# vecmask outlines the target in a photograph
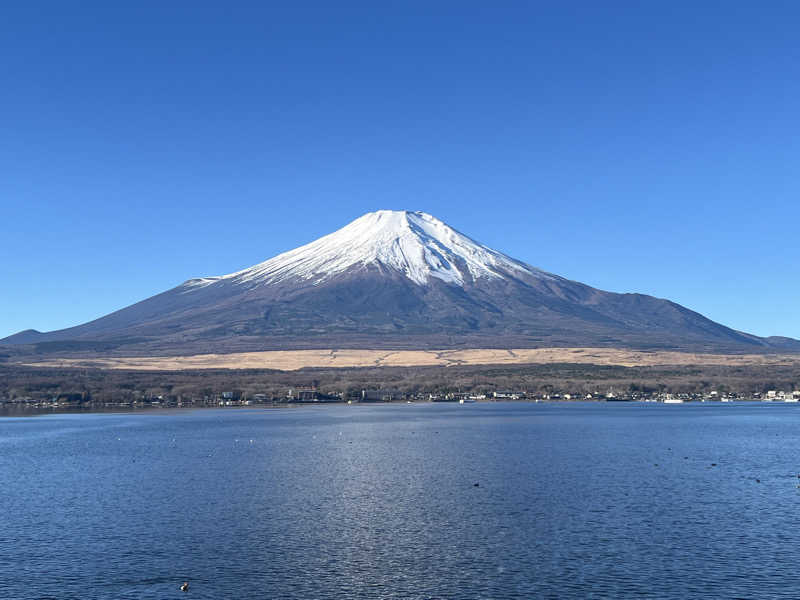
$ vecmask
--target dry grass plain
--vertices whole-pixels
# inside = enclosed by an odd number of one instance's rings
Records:
[[[541,348],[537,349],[478,349],[414,351],[336,349],[250,352],[227,354],[208,354],[178,357],[113,357],[86,359],[64,358],[24,363],[29,366],[70,367],[158,371],[175,371],[201,369],[272,369],[291,371],[309,367],[345,368],[385,366],[405,367],[426,366],[546,364],[564,363],[625,366],[629,367],[715,365],[727,366],[750,365],[800,365],[800,355],[786,354],[753,354],[731,355],[663,351],[639,351],[604,348]]]

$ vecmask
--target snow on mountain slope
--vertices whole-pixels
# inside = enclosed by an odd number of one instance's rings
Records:
[[[430,215],[422,212],[381,210],[366,214],[339,230],[301,247],[284,253],[247,269],[220,277],[189,280],[184,286],[193,288],[206,286],[221,280],[232,280],[239,283],[275,283],[297,278],[319,283],[354,267],[376,265],[396,270],[418,284],[425,285],[432,277],[460,286],[471,278],[503,278],[507,273],[524,274],[542,279],[554,279],[554,276],[520,262],[478,243]]]

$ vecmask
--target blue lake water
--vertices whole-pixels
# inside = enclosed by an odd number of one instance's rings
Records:
[[[339,598],[799,598],[797,567],[800,550],[800,406],[769,404],[700,405],[507,403],[312,407],[260,410],[206,410],[141,414],[54,415],[0,420],[0,599]],[[191,583],[188,594],[178,591],[183,580]]]

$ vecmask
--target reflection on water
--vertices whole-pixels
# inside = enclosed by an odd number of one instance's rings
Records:
[[[576,404],[566,405],[520,404],[418,405],[332,406],[296,409],[73,415],[0,419],[0,481],[3,515],[0,531],[0,596],[4,598],[181,598],[180,583],[188,579],[193,598],[367,598],[702,597],[795,598],[800,596],[794,565],[800,542],[796,516],[800,503],[800,409],[781,405],[692,406]]]

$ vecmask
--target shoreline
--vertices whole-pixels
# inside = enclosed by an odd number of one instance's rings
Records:
[[[569,400],[506,399],[500,400],[479,400],[462,404],[456,401],[384,401],[348,403],[344,402],[306,402],[261,404],[226,406],[204,405],[182,406],[158,406],[144,405],[132,407],[128,406],[42,407],[23,404],[11,410],[6,406],[0,405],[0,419],[9,418],[35,417],[53,415],[124,414],[155,415],[171,415],[195,411],[267,411],[279,409],[296,409],[328,407],[349,407],[404,406],[412,405],[425,406],[442,405],[469,406],[473,404],[487,405],[512,404],[571,405],[585,404],[621,406],[632,405],[707,406],[730,405],[782,405],[800,406],[797,402],[765,401],[754,399],[739,399],[727,402],[715,401],[691,401],[675,403],[651,400],[601,400],[581,399]]]

